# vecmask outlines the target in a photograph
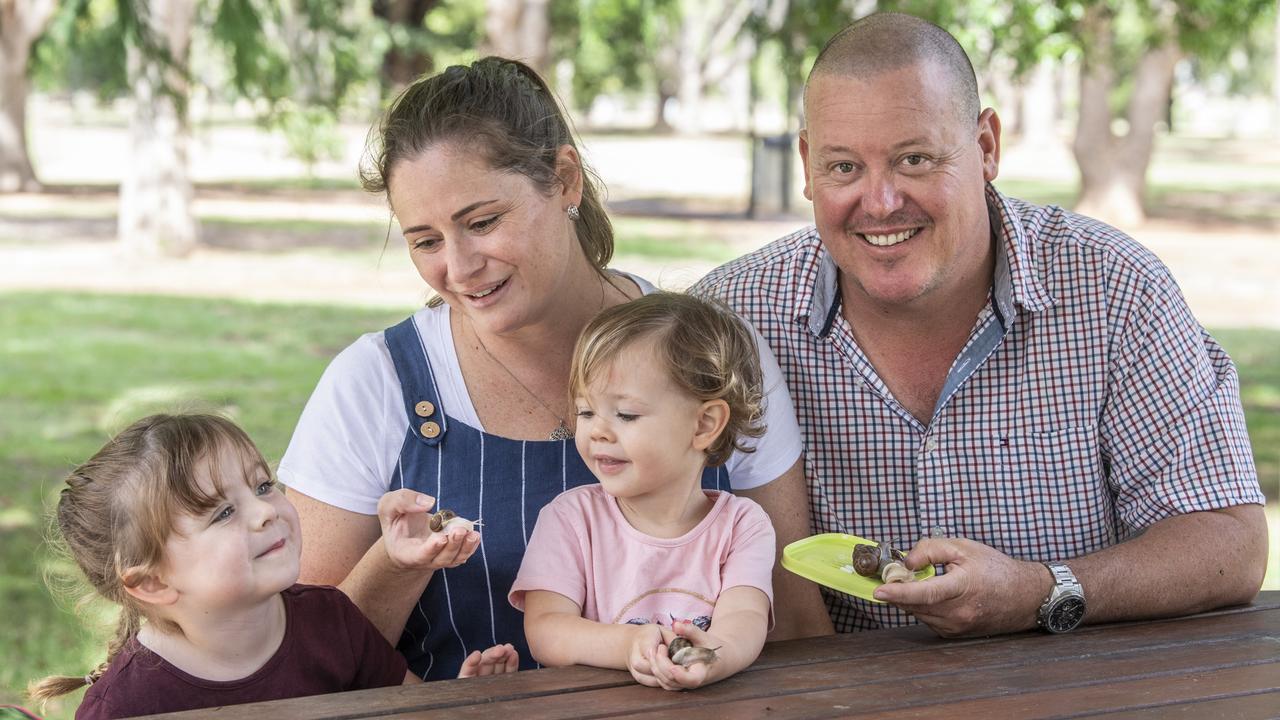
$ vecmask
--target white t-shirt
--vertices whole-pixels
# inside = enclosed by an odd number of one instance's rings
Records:
[[[327,368],[304,409],[277,473],[285,485],[321,502],[353,512],[374,515],[379,498],[386,493],[409,427],[401,387],[382,331],[365,334],[337,355]],[[782,475],[801,456],[802,442],[793,406],[779,367],[766,341],[747,323],[755,337],[763,370],[766,434],[753,442],[756,453],[733,452],[726,465],[733,490],[759,487]],[[418,309],[413,318],[424,344],[439,392],[440,404],[450,418],[484,431],[463,379],[451,331],[449,305]],[[638,277],[624,274],[648,294],[657,288]]]

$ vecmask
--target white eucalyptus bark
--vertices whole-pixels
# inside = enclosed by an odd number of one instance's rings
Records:
[[[41,187],[30,161],[26,133],[26,107],[29,93],[28,70],[31,48],[36,39],[43,33],[53,15],[56,5],[55,0],[0,0],[0,192],[39,191]]]
[[[1079,116],[1073,149],[1081,175],[1080,193],[1075,209],[1079,212],[1124,228],[1134,227],[1145,220],[1144,198],[1146,189],[1146,176],[1154,147],[1157,122],[1164,116],[1170,97],[1175,67],[1183,53],[1172,38],[1160,46],[1148,48],[1140,60],[1134,76],[1134,88],[1125,114],[1127,132],[1120,136],[1113,132],[1109,96],[1116,79],[1112,68],[1113,34],[1110,19],[1094,7],[1083,19],[1086,36],[1094,39],[1081,67]]]
[[[481,52],[524,61],[545,78],[549,68],[550,54],[549,0],[486,0],[485,37]]]
[[[1275,14],[1275,22],[1273,42],[1273,75],[1272,80],[1273,102],[1273,119],[1272,128],[1275,136],[1280,139],[1280,0],[1277,0],[1277,6]]]
[[[175,66],[167,67],[161,59],[148,56],[137,48],[129,48],[129,74],[133,89],[134,109],[130,124],[131,155],[120,188],[118,234],[122,246],[128,254],[147,256],[184,256],[192,251],[198,240],[198,227],[193,208],[193,191],[188,168],[188,150],[190,131],[186,108],[189,91],[187,80],[179,70],[187,67],[196,0],[151,0],[148,23],[158,40],[167,47]]]

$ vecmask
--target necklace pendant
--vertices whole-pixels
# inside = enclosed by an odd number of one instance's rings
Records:
[[[562,441],[572,439],[574,435],[565,425],[563,420],[560,420],[557,427],[550,434],[549,439],[553,441]]]

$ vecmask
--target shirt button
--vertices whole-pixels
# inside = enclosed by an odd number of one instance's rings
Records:
[[[937,446],[937,441],[935,437],[931,436],[926,439],[924,446],[924,449],[927,454],[932,454],[936,450]]]
[[[429,417],[434,413],[435,407],[431,402],[423,400],[417,403],[415,409],[416,414],[421,417]]]
[[[437,423],[428,421],[424,423],[420,426],[420,431],[423,436],[430,439],[437,437],[440,433],[440,427]]]

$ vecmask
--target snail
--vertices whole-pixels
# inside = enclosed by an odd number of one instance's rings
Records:
[[[431,514],[429,521],[429,527],[432,532],[442,532],[454,527],[460,527],[469,532],[476,526],[480,524],[479,521],[472,521],[461,517],[451,510],[443,509]]]
[[[907,582],[914,579],[914,573],[905,566],[905,554],[893,547],[892,542],[886,542],[876,546],[865,544],[856,544],[852,554],[852,569],[863,577],[878,577],[885,583]]]
[[[880,566],[879,551],[875,546],[864,544],[856,544],[852,554],[852,566],[854,571],[862,577],[871,577],[877,574]]]
[[[707,665],[714,663],[717,659],[716,650],[720,648],[713,649],[694,646],[691,641],[683,637],[675,637],[668,646],[668,655],[672,662],[687,668],[696,663],[703,663]]]

